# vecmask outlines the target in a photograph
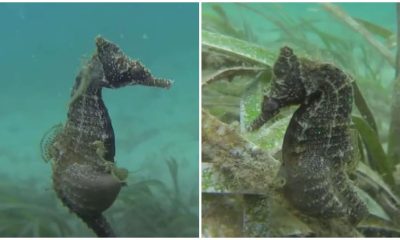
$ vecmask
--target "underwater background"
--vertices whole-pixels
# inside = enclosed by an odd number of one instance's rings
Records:
[[[376,120],[378,131],[386,147],[389,128],[392,93],[395,71],[388,61],[388,57],[381,53],[369,43],[363,35],[350,27],[346,21],[337,16],[324,5],[317,3],[204,3],[202,7],[202,31],[217,33],[250,43],[268,50],[263,58],[274,61],[274,56],[280,48],[286,45],[291,47],[302,56],[334,64],[342,68],[356,80],[365,97],[367,104],[370,106]],[[379,43],[386,48],[393,61],[396,51],[396,3],[336,3],[331,5],[337,6],[360,25]],[[204,67],[207,62],[207,57],[204,53],[205,45],[203,40],[203,72],[202,77],[204,81],[212,70]],[[208,99],[203,92],[203,106],[216,105],[217,101],[224,101],[220,96],[214,103],[212,98]],[[209,39],[203,35],[203,39]]]
[[[199,128],[198,63],[198,3],[133,3],[105,4],[71,3],[67,4],[25,3],[0,3],[0,27],[2,31],[0,42],[1,89],[0,100],[0,204],[0,237],[94,237],[94,233],[62,204],[57,198],[52,188],[51,175],[51,164],[42,161],[40,143],[43,134],[55,124],[65,122],[71,90],[79,69],[95,50],[95,36],[100,35],[116,44],[129,56],[140,61],[157,77],[167,78],[174,81],[172,88],[167,90],[141,86],[132,86],[121,89],[103,89],[103,97],[112,121],[116,138],[116,153],[115,160],[118,166],[129,170],[128,185],[123,188],[115,203],[105,213],[117,235],[123,237],[169,237],[178,236],[183,237],[198,236],[198,180]]]
[[[280,48],[286,45],[292,48],[297,55],[314,61],[334,64],[355,79],[352,129],[357,130],[359,156],[355,156],[355,165],[350,167],[349,174],[356,183],[359,195],[367,205],[371,217],[358,224],[357,231],[370,234],[364,236],[400,236],[400,158],[398,154],[400,143],[396,128],[400,124],[395,89],[399,92],[399,84],[395,84],[396,74],[396,54],[399,35],[396,35],[399,23],[396,3],[206,3],[202,4],[202,106],[203,110],[202,125],[202,235],[206,237],[266,237],[315,236],[313,231],[287,209],[285,205],[274,197],[278,195],[274,183],[262,181],[263,170],[274,165],[266,160],[263,165],[256,165],[254,158],[234,160],[228,163],[234,157],[224,159],[230,152],[245,146],[237,146],[240,141],[248,140],[273,156],[275,160],[281,160],[282,142],[286,129],[294,111],[298,106],[287,109],[254,134],[245,130],[259,114],[263,95],[270,88],[271,68],[278,56]],[[213,127],[217,129],[235,129],[237,133],[225,132],[212,133]],[[221,149],[212,149],[215,137],[221,139]],[[267,191],[258,191],[264,185],[273,186]],[[219,151],[221,155],[212,154]]]

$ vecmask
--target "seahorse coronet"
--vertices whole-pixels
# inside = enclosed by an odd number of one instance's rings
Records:
[[[300,105],[292,117],[286,131],[282,148],[283,160],[281,171],[287,180],[283,187],[284,194],[291,204],[305,214],[314,217],[323,219],[340,218],[347,219],[350,223],[355,225],[365,217],[368,213],[366,206],[356,193],[352,182],[346,174],[346,167],[351,161],[353,153],[350,128],[351,124],[351,114],[353,98],[352,79],[340,69],[331,64],[321,63],[297,57],[292,49],[288,47],[283,47],[273,67],[273,74],[271,82],[271,88],[264,97],[260,115],[251,126],[254,131],[276,115],[281,108],[293,105]]]

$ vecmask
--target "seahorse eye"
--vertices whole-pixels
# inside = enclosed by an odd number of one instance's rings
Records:
[[[293,50],[290,48],[286,46],[284,47],[282,47],[280,51],[280,55],[288,58],[293,55]]]

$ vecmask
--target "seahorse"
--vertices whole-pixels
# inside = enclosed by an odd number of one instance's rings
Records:
[[[352,161],[352,148],[350,132],[353,93],[351,77],[338,68],[331,64],[318,62],[297,57],[291,48],[283,47],[273,67],[273,75],[270,90],[263,97],[261,108],[261,113],[250,126],[250,130],[256,130],[276,115],[281,108],[292,105],[301,105],[294,113],[286,130],[282,147],[282,165],[281,170],[286,181],[283,190],[285,196],[292,205],[306,215],[323,219],[330,219],[337,218],[346,219],[350,224],[355,225],[365,217],[367,213],[366,207],[355,191],[353,184],[349,179],[345,171],[345,165]]]
[[[165,88],[169,88],[173,82],[168,80],[155,78],[140,62],[130,59],[120,50],[118,46],[98,36],[96,42],[97,49],[91,58],[78,74],[71,95],[66,123],[53,128],[53,134],[46,134],[42,143],[42,148],[44,159],[52,162],[52,177],[54,189],[58,197],[72,212],[76,214],[100,237],[111,237],[115,235],[111,227],[102,213],[111,206],[125,183],[128,171],[117,167],[114,161],[115,151],[115,137],[110,117],[102,98],[102,88],[119,88],[125,86],[138,84]]]

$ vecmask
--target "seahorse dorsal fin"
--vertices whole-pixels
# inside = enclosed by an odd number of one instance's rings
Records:
[[[54,158],[55,151],[54,144],[56,136],[63,130],[63,125],[64,124],[60,123],[53,126],[48,130],[46,132],[43,136],[40,143],[42,160],[43,159],[46,163],[47,162]]]

